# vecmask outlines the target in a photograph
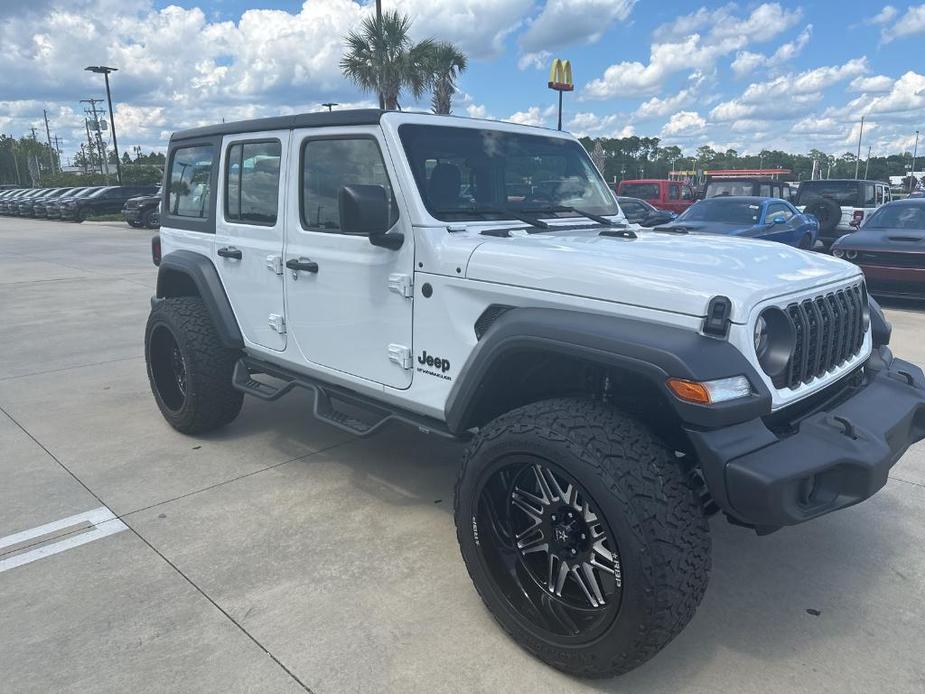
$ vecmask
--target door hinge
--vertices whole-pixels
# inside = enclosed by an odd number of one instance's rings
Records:
[[[269,314],[268,318],[268,322],[271,328],[276,332],[280,334],[286,334],[286,325],[284,317],[279,314]]]
[[[406,298],[413,298],[413,283],[410,275],[401,273],[394,273],[389,275],[388,282],[388,286],[390,290]]]
[[[266,267],[277,275],[283,275],[283,261],[281,256],[275,255],[268,255],[266,258]]]
[[[413,362],[411,351],[408,347],[396,344],[390,344],[388,347],[388,352],[389,360],[407,370],[412,368]]]

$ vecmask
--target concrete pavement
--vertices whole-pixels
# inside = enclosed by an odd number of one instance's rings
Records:
[[[368,439],[357,439],[310,419],[308,396],[296,393],[273,404],[248,400],[240,417],[224,431],[204,437],[186,438],[168,427],[156,409],[145,378],[142,338],[155,271],[149,260],[148,232],[113,223],[70,224],[0,217],[0,538],[99,507],[111,508],[128,529],[0,573],[0,690],[15,692],[219,692],[626,692],[920,692],[925,690],[925,447],[917,446],[896,466],[884,491],[857,507],[762,538],[714,518],[713,573],[706,599],[689,627],[653,661],[620,679],[588,683],[563,676],[530,657],[509,640],[482,606],[459,557],[452,520],[452,488],[461,446],[395,425]],[[912,304],[890,305],[895,353],[925,364],[925,313]]]

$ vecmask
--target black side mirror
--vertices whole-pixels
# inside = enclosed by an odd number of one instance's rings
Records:
[[[341,231],[344,233],[369,236],[370,244],[396,250],[402,246],[404,238],[402,233],[387,233],[391,225],[389,203],[385,188],[380,185],[357,185],[342,186],[338,192],[338,201]]]

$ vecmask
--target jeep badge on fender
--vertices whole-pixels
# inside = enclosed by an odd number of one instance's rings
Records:
[[[583,677],[613,676],[635,668],[656,654],[690,621],[708,586],[711,544],[708,516],[715,511],[762,534],[856,504],[878,491],[906,449],[925,434],[925,377],[918,367],[891,355],[889,325],[867,291],[860,268],[833,257],[745,238],[664,234],[628,224],[613,194],[580,143],[569,133],[500,122],[396,111],[338,110],[200,127],[171,136],[161,201],[160,266],[144,342],[150,387],[162,415],[178,431],[195,435],[228,425],[238,416],[245,393],[270,401],[297,387],[315,391],[315,415],[333,427],[366,436],[390,421],[469,442],[455,488],[455,523],[463,561],[483,601],[513,639],[552,666]]]
[[[450,363],[449,360],[438,358],[427,354],[425,349],[417,359],[418,363],[430,367],[437,369],[444,373],[448,371],[450,367]]]

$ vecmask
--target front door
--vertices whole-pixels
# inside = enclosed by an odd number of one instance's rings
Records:
[[[300,164],[288,186],[294,203],[289,205],[285,261],[291,264],[300,263],[304,269],[286,268],[287,324],[304,361],[395,388],[408,388],[412,378],[412,301],[410,289],[414,258],[413,233],[399,190],[393,187],[397,178],[378,126],[352,127],[347,130],[338,128],[309,129],[293,132],[292,158]],[[337,192],[345,185],[383,185],[391,203],[393,230],[404,232],[404,244],[396,250],[371,245],[368,236],[346,234],[341,231]]]
[[[262,133],[225,136],[223,143],[220,164],[221,175],[216,208],[216,233],[213,258],[245,339],[252,343],[281,352],[286,346],[283,298],[284,186],[289,150],[290,131],[274,131]]]

